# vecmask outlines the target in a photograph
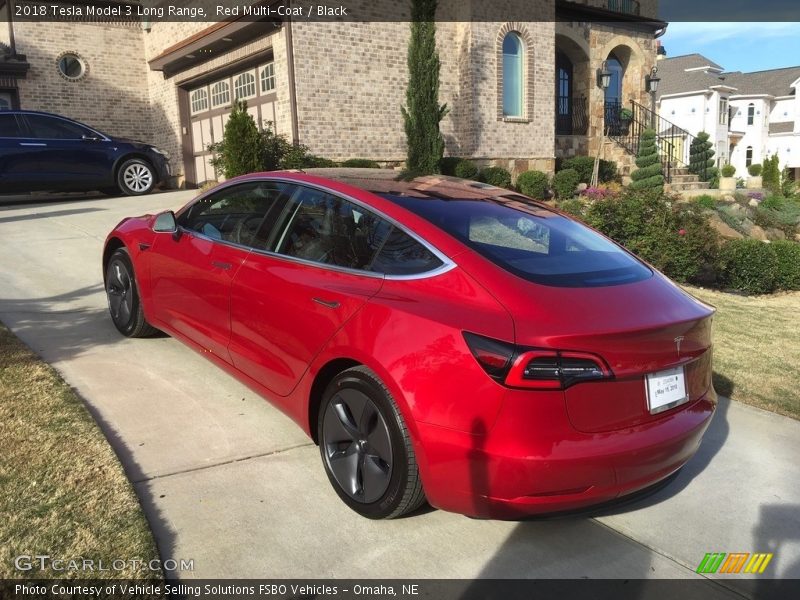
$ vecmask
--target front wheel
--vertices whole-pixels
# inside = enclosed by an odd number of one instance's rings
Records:
[[[385,519],[394,518],[413,511],[424,503],[425,497],[414,452],[405,423],[390,392],[370,369],[360,366],[341,372],[329,385],[324,394],[318,422],[320,449],[323,464],[329,479],[338,495],[349,507],[363,516],[373,519]]]
[[[120,190],[126,195],[143,195],[152,191],[156,182],[156,177],[153,167],[148,163],[142,159],[134,158],[126,161],[122,164],[118,172],[117,183]]]
[[[115,327],[126,337],[147,337],[154,334],[157,330],[150,325],[145,319],[134,275],[133,267],[128,253],[123,247],[113,253],[109,261],[106,271],[106,289],[110,314]]]

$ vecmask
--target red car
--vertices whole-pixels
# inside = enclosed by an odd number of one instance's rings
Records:
[[[256,174],[230,180],[195,199],[178,212],[124,219],[107,238],[102,260],[113,324],[126,336],[139,337],[161,330],[188,344],[285,411],[319,444],[323,465],[336,492],[350,508],[369,518],[392,518],[414,510],[427,500],[434,507],[478,517],[517,518],[532,514],[574,509],[614,499],[650,486],[674,473],[694,455],[716,407],[711,360],[712,308],[691,297],[658,272],[600,234],[548,206],[506,190],[455,178],[425,177],[403,182],[388,170],[336,169]]]

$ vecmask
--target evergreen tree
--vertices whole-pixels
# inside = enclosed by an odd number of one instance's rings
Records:
[[[659,153],[656,141],[656,132],[652,129],[648,129],[643,132],[640,140],[639,149],[636,161],[637,170],[633,172],[631,176],[633,180],[630,186],[631,189],[638,190],[650,190],[659,189],[663,190],[664,182],[661,159]]]
[[[762,176],[763,188],[776,195],[781,195],[782,191],[781,186],[781,174],[779,166],[779,158],[777,154],[767,157],[763,162]]]
[[[224,128],[223,139],[220,143],[210,145],[209,148],[214,154],[211,164],[219,175],[220,172],[227,179],[245,174],[264,170],[264,143],[262,135],[252,117],[247,111],[247,101],[237,99],[233,104],[230,116]]]
[[[437,0],[412,0],[412,12],[411,33],[408,51],[408,63],[409,79],[406,97],[406,107],[401,107],[407,140],[407,171],[414,175],[437,174],[444,151],[444,141],[440,131],[440,123],[447,112],[447,105],[440,105],[438,100],[439,88],[440,62],[435,42],[435,17]]]
[[[714,167],[714,158],[715,153],[712,142],[709,141],[709,134],[705,132],[700,132],[696,138],[692,141],[690,148],[690,159],[689,170],[691,173],[699,175],[702,181],[708,181],[714,178],[716,174]]]

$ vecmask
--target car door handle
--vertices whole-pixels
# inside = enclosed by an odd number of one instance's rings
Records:
[[[45,147],[48,145],[45,143],[28,143],[20,142],[19,145],[25,147]]]
[[[229,270],[232,266],[232,264],[230,263],[218,261],[212,261],[211,264],[214,267],[219,268],[225,270]]]
[[[340,303],[337,301],[327,301],[321,298],[315,297],[311,299],[317,303],[328,308],[335,309],[339,307]]]

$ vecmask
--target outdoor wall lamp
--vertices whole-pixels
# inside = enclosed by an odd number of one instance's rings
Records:
[[[611,78],[612,74],[608,67],[607,61],[603,61],[600,69],[598,69],[597,74],[598,85],[605,90],[609,88],[611,82]]]
[[[649,93],[653,94],[657,93],[658,87],[661,79],[657,76],[658,68],[654,66],[651,71],[649,75],[646,75],[646,86]]]

